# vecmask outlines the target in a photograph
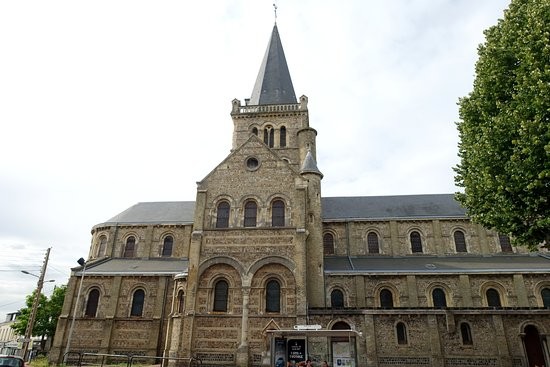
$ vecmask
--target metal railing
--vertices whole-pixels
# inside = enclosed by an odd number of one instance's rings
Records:
[[[97,366],[99,367],[115,365],[126,365],[126,367],[132,367],[137,365],[142,366],[167,366],[169,361],[173,361],[176,367],[198,367],[202,365],[201,359],[196,357],[167,357],[155,356],[115,354],[94,353],[80,352],[73,352],[69,351],[62,356],[66,366]]]

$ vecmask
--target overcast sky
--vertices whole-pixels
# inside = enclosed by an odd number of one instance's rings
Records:
[[[149,1],[130,0],[62,1],[12,1],[0,1],[0,319],[23,306],[25,297],[36,287],[36,278],[20,273],[21,269],[39,274],[47,247],[52,249],[46,278],[57,282],[45,284],[45,294],[51,294],[54,284],[65,284],[78,258],[88,256],[92,225],[105,221],[137,202],[195,200],[196,184],[230,153],[232,135],[231,100],[249,98],[274,24],[273,0]],[[451,193],[455,191],[452,167],[457,164],[457,100],[471,91],[478,45],[484,41],[483,31],[501,18],[509,0],[407,0],[373,1],[278,0],[277,22],[297,97],[304,94],[309,97],[310,125],[317,130],[318,167],[323,173],[323,196],[349,196]]]

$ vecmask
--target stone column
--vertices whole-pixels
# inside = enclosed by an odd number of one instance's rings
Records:
[[[248,325],[249,305],[250,285],[243,286],[242,291],[242,310],[241,333],[241,339],[240,344],[237,350],[236,357],[236,365],[239,367],[248,367]]]

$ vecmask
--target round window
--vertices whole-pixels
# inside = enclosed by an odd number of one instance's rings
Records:
[[[258,159],[254,157],[251,157],[246,160],[246,165],[247,169],[251,170],[255,170],[259,167],[259,163]]]

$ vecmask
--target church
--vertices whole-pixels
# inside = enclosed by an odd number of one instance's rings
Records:
[[[531,253],[511,246],[509,238],[472,222],[452,194],[345,197],[322,197],[321,188],[323,174],[317,161],[316,129],[310,125],[307,96],[296,96],[277,27],[275,23],[250,99],[232,101],[230,113],[234,127],[230,154],[197,183],[196,201],[140,202],[93,228],[88,258],[72,272],[49,361],[61,364],[68,356],[83,353],[111,355],[156,356],[169,366],[187,366],[191,358],[205,367],[288,366],[310,359],[316,367],[326,360],[329,366],[363,367],[367,366],[452,367],[483,366],[516,367],[549,366],[550,304],[550,255],[546,252]]]

